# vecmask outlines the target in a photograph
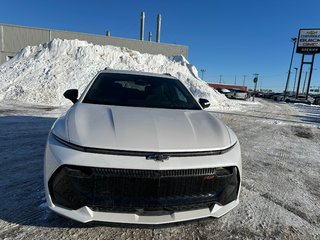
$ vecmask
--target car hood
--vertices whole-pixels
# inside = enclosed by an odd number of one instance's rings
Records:
[[[74,105],[62,119],[66,135],[64,138],[57,123],[55,134],[74,144],[86,147],[120,150],[156,152],[169,152],[217,150],[227,148],[235,142],[229,135],[227,127],[211,113],[203,110],[186,110],[146,108],[100,105],[79,103]]]

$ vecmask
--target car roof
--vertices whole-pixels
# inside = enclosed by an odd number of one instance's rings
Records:
[[[144,76],[148,76],[159,77],[175,79],[176,80],[177,78],[168,73],[162,73],[164,74],[156,73],[145,72],[139,71],[124,70],[108,69],[104,69],[106,70],[99,71],[99,73],[97,74],[103,73],[107,73],[122,74],[139,75]]]

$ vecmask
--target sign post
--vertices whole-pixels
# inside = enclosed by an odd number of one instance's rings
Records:
[[[256,89],[258,80],[258,75],[260,75],[256,73],[252,75],[254,75],[253,83],[254,81],[254,87],[253,100],[252,100],[254,103],[256,93]]]

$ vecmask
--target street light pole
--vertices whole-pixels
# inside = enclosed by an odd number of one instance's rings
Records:
[[[294,55],[294,52],[296,44],[297,38],[293,37],[295,38],[291,38],[291,42],[293,42],[293,47],[291,57],[289,68],[288,73],[287,79],[285,87],[284,96],[284,100],[286,97],[286,96],[288,88],[290,78],[291,70],[292,63]]]
[[[292,95],[294,96],[295,87],[296,83],[297,72],[298,68],[296,67],[294,67],[295,71],[295,76],[293,90]]]

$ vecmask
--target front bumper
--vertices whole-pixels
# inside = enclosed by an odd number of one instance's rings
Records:
[[[54,211],[75,220],[83,222],[96,221],[104,221],[130,223],[158,224],[182,221],[206,217],[220,217],[235,207],[238,203],[241,173],[241,159],[239,143],[232,150],[221,155],[194,157],[172,158],[165,162],[150,161],[143,157],[136,157],[96,154],[81,152],[71,149],[62,144],[51,135],[49,135],[45,159],[45,178],[46,196],[49,207]],[[210,172],[195,176],[179,176],[178,185],[174,186],[176,182],[169,173],[180,171],[187,173],[195,169],[211,169],[229,167],[233,173],[228,176],[218,176]],[[123,175],[127,170],[123,169],[130,169],[127,171],[135,174]],[[202,185],[200,189],[195,188],[198,184]],[[147,173],[148,178],[140,178]],[[161,184],[162,188],[154,189]],[[153,181],[147,181],[152,177]],[[120,175],[115,173],[121,171]]]

